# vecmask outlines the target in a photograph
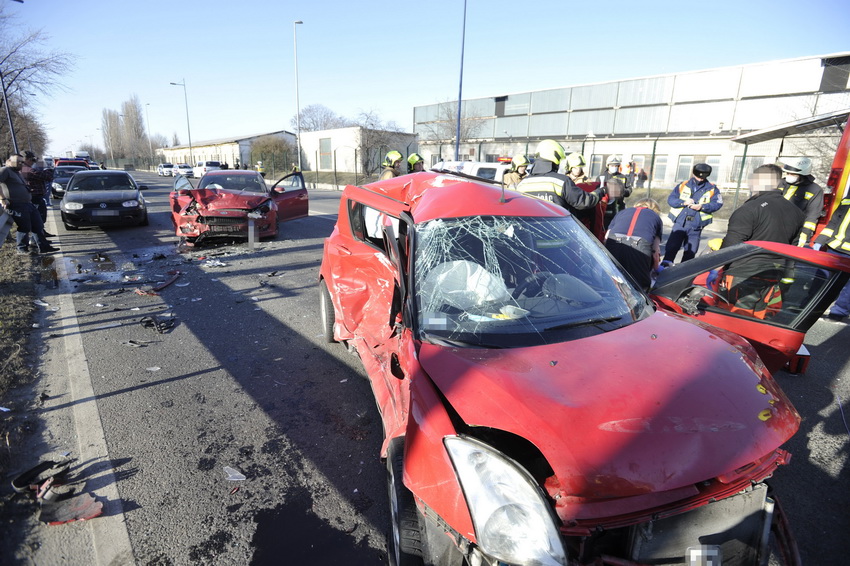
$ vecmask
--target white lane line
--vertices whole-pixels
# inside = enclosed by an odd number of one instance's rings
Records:
[[[104,515],[88,522],[97,565],[135,564],[129,536],[126,526],[122,503],[118,492],[117,483],[110,460],[101,420],[80,333],[78,320],[71,293],[71,286],[62,256],[57,252],[54,263],[59,283],[59,292],[54,296],[58,301],[64,327],[64,350],[66,357],[68,381],[72,397],[74,420],[77,436],[79,462],[99,462],[92,469],[99,469],[98,481],[104,484],[93,494],[104,503]]]

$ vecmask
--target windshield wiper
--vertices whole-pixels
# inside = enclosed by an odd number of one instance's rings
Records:
[[[544,328],[543,331],[559,330],[571,328],[575,328],[585,326],[591,326],[620,320],[625,315],[619,315],[611,317],[596,319],[591,319],[561,324]]]
[[[444,338],[423,331],[423,337],[427,338],[427,340],[435,344],[451,347],[476,348],[497,349],[503,348],[503,346],[496,345],[478,342],[469,342],[460,340]]]

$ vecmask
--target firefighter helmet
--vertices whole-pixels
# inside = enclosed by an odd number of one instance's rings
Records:
[[[693,168],[693,174],[695,177],[704,179],[711,175],[712,167],[705,163],[697,163]]]
[[[566,157],[565,151],[561,144],[554,140],[548,139],[540,141],[537,147],[537,156],[541,159],[547,160],[557,165]]]
[[[799,157],[795,158],[791,158],[785,159],[782,163],[782,171],[786,173],[796,174],[802,176],[810,175],[812,170],[812,160],[807,157]]]
[[[617,166],[621,165],[622,161],[621,157],[618,155],[612,155],[608,157],[606,161],[606,165],[610,166],[611,165],[617,165]]]
[[[518,170],[519,167],[527,166],[529,165],[529,161],[526,155],[519,154],[513,157],[511,161],[511,170],[514,171]]]
[[[572,152],[567,158],[567,164],[569,170],[574,168],[586,166],[586,160],[582,153],[576,152]]]
[[[424,167],[424,160],[420,154],[416,153],[412,153],[408,158],[408,173],[414,172],[414,168],[417,163],[423,163]]]
[[[403,157],[401,153],[395,150],[392,150],[387,153],[384,161],[381,166],[388,167],[393,167],[395,163],[401,161]]]

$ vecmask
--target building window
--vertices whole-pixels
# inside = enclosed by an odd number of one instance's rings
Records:
[[[498,162],[500,155],[498,154],[486,154],[485,157],[485,162],[491,163]]]
[[[741,184],[746,185],[749,177],[756,168],[764,164],[765,160],[765,156],[747,156],[742,174],[741,167],[743,156],[734,156],[732,166],[728,173],[726,180],[728,182],[737,185],[740,174]]]
[[[591,180],[595,180],[602,172],[602,155],[592,154],[590,159],[588,175]]]
[[[648,172],[652,180],[661,182],[665,181],[667,165],[668,165],[668,155],[655,155],[654,166],[651,163],[652,170]]]
[[[319,154],[320,152],[319,170],[332,170],[333,168],[332,158],[331,139],[329,138],[321,138],[319,141]]]
[[[678,183],[683,181],[687,181],[691,178],[694,161],[694,156],[679,156],[678,164],[674,182]]]

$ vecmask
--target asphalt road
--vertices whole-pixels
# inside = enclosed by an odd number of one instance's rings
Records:
[[[74,474],[86,480],[77,485],[105,502],[105,516],[86,522],[45,528],[32,517],[9,530],[5,545],[17,547],[12,564],[189,564],[384,564],[388,518],[384,468],[378,457],[381,440],[380,419],[359,361],[340,346],[321,343],[316,281],[324,238],[334,228],[339,192],[310,190],[310,217],[283,224],[280,238],[249,249],[245,243],[177,253],[168,210],[169,179],[137,172],[137,180],[152,187],[144,194],[150,205],[150,227],[65,231],[54,208],[50,230],[57,234],[63,252],[42,261],[42,368],[37,393],[47,394],[35,416],[43,422],[41,443],[33,449],[33,465],[39,456],[66,451],[79,458]],[[804,564],[846,564],[850,551],[848,500],[848,429],[838,401],[850,412],[849,332],[846,326],[818,321],[806,340],[813,357],[807,375],[778,374],[777,379],[804,417],[802,428],[787,447],[794,455],[790,465],[778,471],[773,482],[797,536]],[[137,295],[134,291],[170,279],[177,270],[181,276],[156,296]],[[176,323],[162,335],[140,323],[147,315]],[[233,468],[247,479],[228,481],[224,467]]]

